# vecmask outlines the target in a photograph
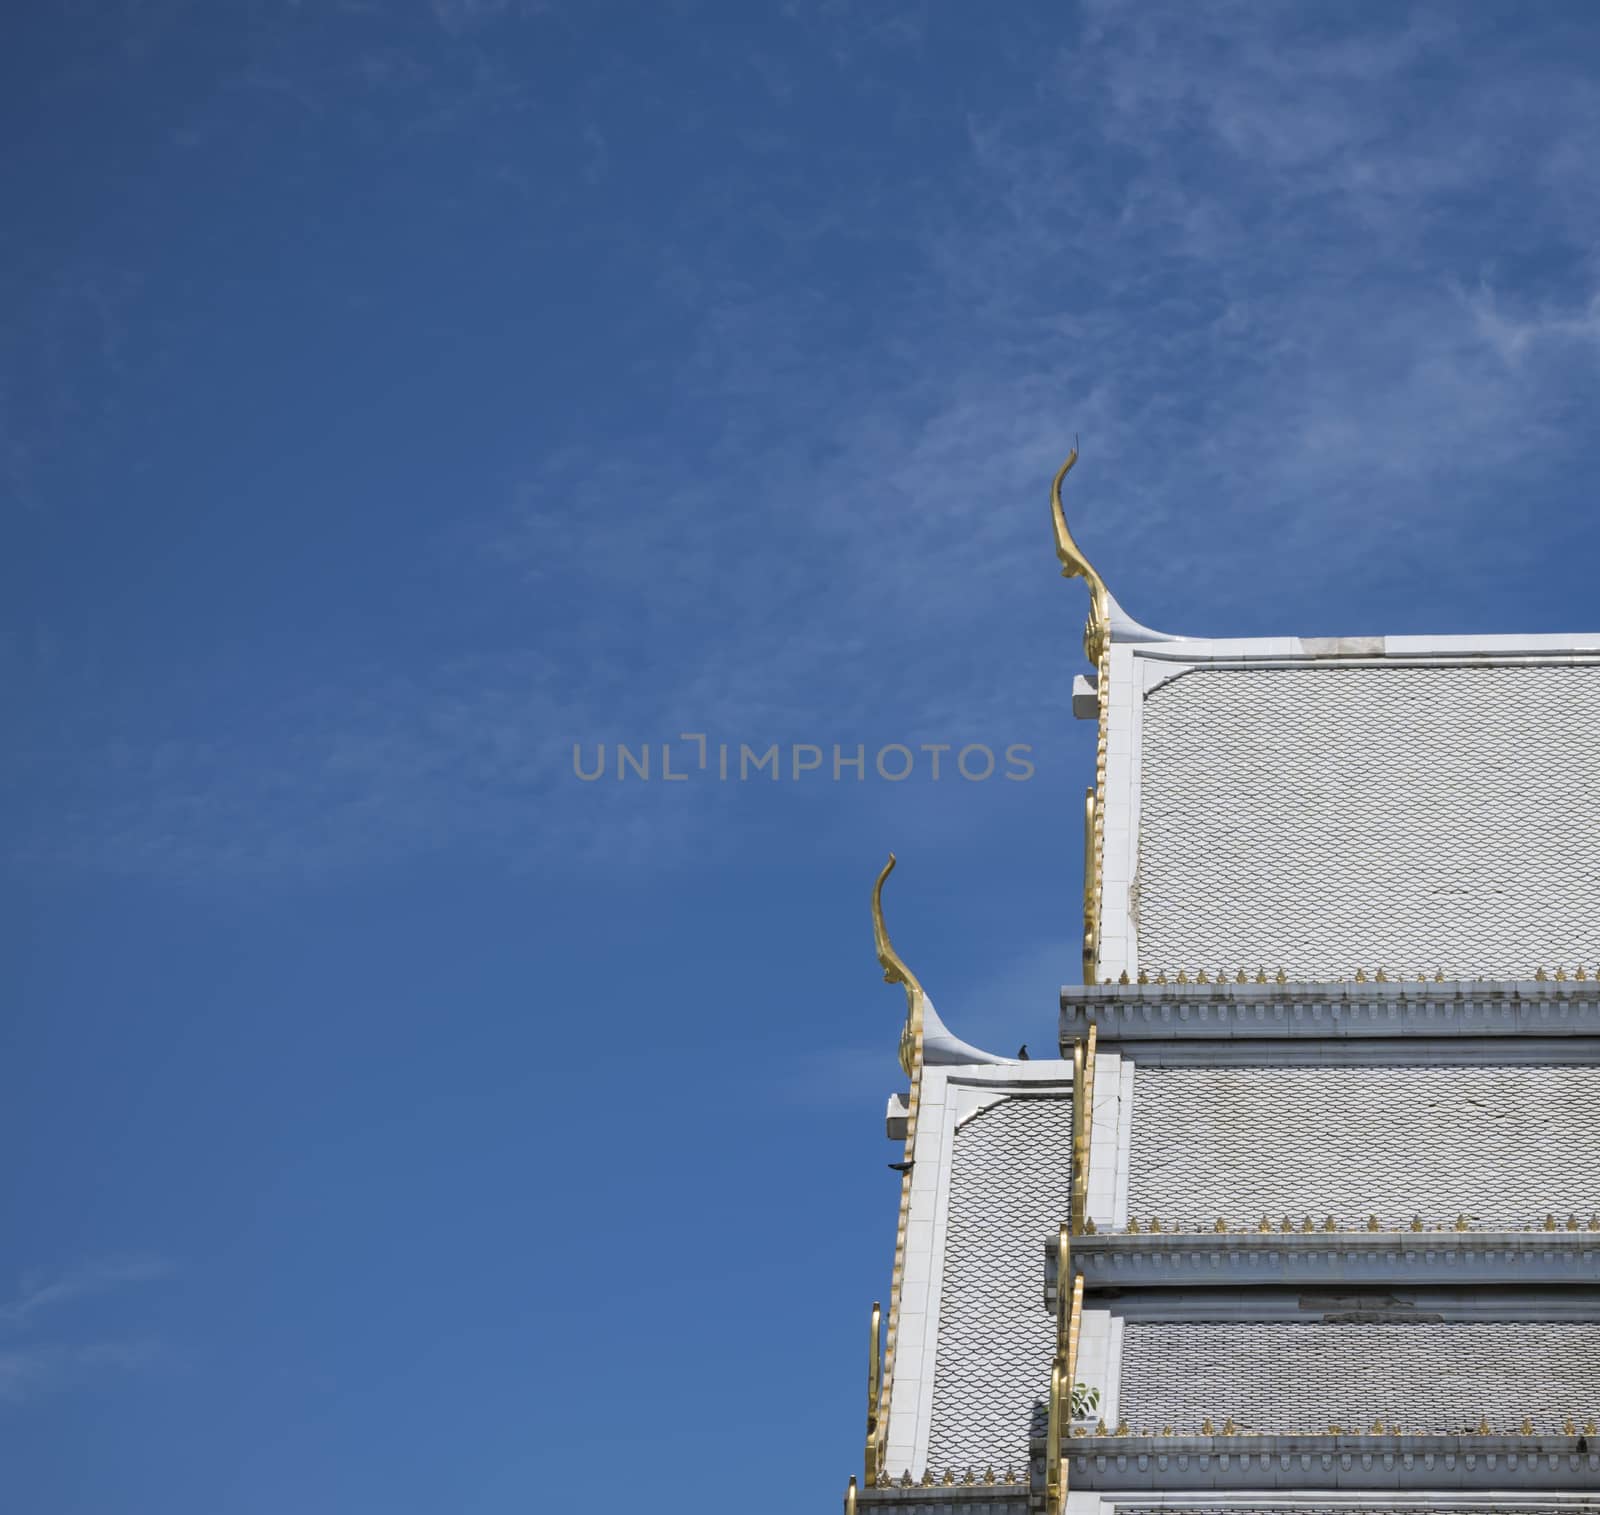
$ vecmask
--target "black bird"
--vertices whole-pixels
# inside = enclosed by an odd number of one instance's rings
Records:
[[[901,1162],[888,1164],[888,1168],[903,1174],[911,1170],[914,1165],[914,1159]]]
[[[1029,1056],[1028,1049],[1026,1044],[1022,1044],[1019,1049],[1016,1055],[1018,1060],[1029,1060]]]

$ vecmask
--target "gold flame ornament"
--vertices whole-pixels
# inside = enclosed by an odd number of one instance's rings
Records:
[[[876,952],[886,983],[899,983],[904,987],[907,999],[907,1014],[899,1045],[899,1064],[908,1078],[914,1077],[922,1022],[922,1003],[926,995],[920,982],[894,948],[886,927],[882,906],[883,885],[896,865],[896,856],[891,852],[875,883],[872,894],[872,917]]]
[[[1086,657],[1091,664],[1098,666],[1109,644],[1110,628],[1110,596],[1106,585],[1077,544],[1067,523],[1062,502],[1062,486],[1067,475],[1078,461],[1079,453],[1076,441],[1071,453],[1055,475],[1051,490],[1051,503],[1057,553],[1063,578],[1084,578],[1090,594],[1090,604],[1083,644]]]

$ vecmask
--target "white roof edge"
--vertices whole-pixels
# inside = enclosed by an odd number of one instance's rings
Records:
[[[1110,639],[1114,643],[1161,643],[1182,642],[1189,640],[1181,636],[1161,632],[1145,626],[1129,617],[1108,589],[1105,594],[1108,602]]]
[[[1600,653],[1600,633],[1476,634],[1315,637],[1290,636],[1181,638],[1152,633],[1144,636],[1114,636],[1113,641],[1132,643],[1132,650],[1142,656],[1200,662],[1210,659],[1262,658],[1320,662],[1426,657],[1559,656],[1590,657]]]
[[[923,1058],[925,1064],[946,1066],[951,1065],[1002,1065],[1016,1063],[1018,1059],[1003,1057],[980,1049],[953,1035],[939,1016],[930,997],[923,993]]]

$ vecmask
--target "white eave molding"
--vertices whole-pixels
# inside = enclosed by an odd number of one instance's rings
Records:
[[[1340,1491],[1573,1490],[1600,1486],[1600,1450],[1592,1447],[1592,1438],[1538,1435],[1522,1436],[1330,1436],[1096,1437],[1072,1440],[1064,1450],[1074,1490],[1227,1490],[1336,1489]]]
[[[1489,1036],[1553,1036],[1594,1037],[1600,1034],[1600,980],[1485,980],[1168,984],[1065,986],[1061,992],[1060,1040],[1067,1046],[1093,1022],[1105,1042],[1182,1040],[1425,1038]]]
[[[1590,1285],[1600,1274],[1600,1231],[1522,1232],[1349,1232],[1105,1233],[1074,1238],[1073,1261],[1091,1288],[1246,1287],[1262,1285],[1361,1285],[1373,1287],[1478,1286],[1502,1281],[1512,1273],[1522,1285]],[[1041,1238],[1045,1278],[1045,1307],[1054,1310],[1057,1283],[1055,1238]]]

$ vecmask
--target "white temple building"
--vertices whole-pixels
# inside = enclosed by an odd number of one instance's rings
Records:
[[[1074,712],[1099,722],[1098,767],[1086,802],[1083,985],[1061,991],[1058,1059],[1010,1060],[971,1047],[948,1032],[883,927],[881,875],[873,900],[880,961],[908,996],[901,1059],[910,1087],[890,1100],[889,1128],[906,1166],[887,1318],[873,1310],[864,1464],[844,1498],[847,1512],[889,1508],[932,1515],[1224,1515],[1377,1515],[1600,1510],[1600,636],[1169,638],[1129,621],[1073,542],[1060,503],[1071,456],[1051,491],[1062,572],[1088,581],[1092,603]]]

